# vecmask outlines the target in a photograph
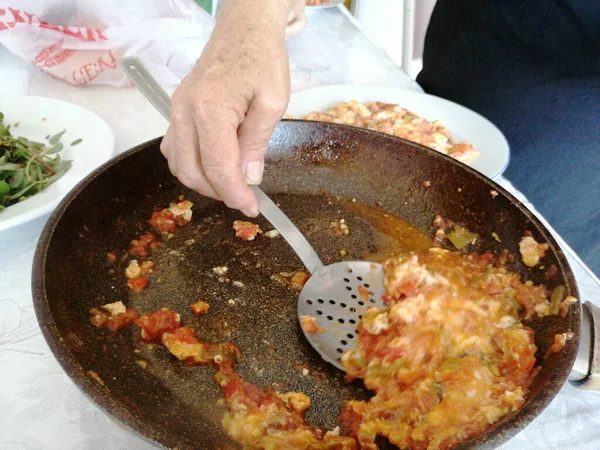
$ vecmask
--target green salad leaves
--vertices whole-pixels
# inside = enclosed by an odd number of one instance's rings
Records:
[[[10,133],[10,126],[3,123],[4,116],[0,111],[0,211],[13,204],[24,200],[34,195],[47,187],[62,176],[72,165],[71,161],[62,160],[58,153],[64,148],[60,140],[65,131],[59,133],[48,138],[48,144],[31,141],[23,137],[16,137]]]

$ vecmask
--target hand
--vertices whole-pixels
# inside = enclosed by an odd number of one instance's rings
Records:
[[[287,19],[295,0],[252,0],[223,0],[215,30],[197,63],[173,95],[170,125],[161,145],[161,151],[168,161],[170,170],[186,186],[204,195],[224,201],[228,207],[241,210],[247,216],[254,217],[258,215],[257,201],[248,184],[261,184],[264,166],[264,158],[269,139],[287,107],[290,91],[289,63],[284,41]]]

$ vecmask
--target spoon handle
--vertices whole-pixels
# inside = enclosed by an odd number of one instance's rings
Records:
[[[276,204],[257,186],[250,186],[254,192],[258,202],[259,211],[280,233],[292,248],[312,275],[323,265],[318,255],[303,235],[294,224]]]
[[[250,186],[257,197],[259,210],[263,215],[280,233],[299,257],[311,274],[323,266],[319,257],[303,235],[293,223],[269,197],[257,186]],[[136,57],[125,57],[120,62],[120,66],[137,88],[166,120],[170,120],[171,99],[144,66],[142,62]]]
[[[171,100],[169,96],[153,77],[140,60],[136,57],[125,57],[120,60],[120,65],[122,69],[137,88],[155,108],[168,122],[170,120]]]

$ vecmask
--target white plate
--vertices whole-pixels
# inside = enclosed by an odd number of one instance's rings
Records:
[[[51,212],[68,192],[81,180],[99,166],[114,156],[114,136],[108,124],[96,114],[79,106],[66,102],[43,97],[24,96],[0,98],[0,110],[4,115],[4,125],[11,125],[11,134],[40,142],[47,142],[45,137],[66,130],[60,141],[64,144],[64,148],[59,154],[64,160],[72,160],[72,167],[58,180],[43,190],[24,201],[8,207],[0,212],[0,231],[14,227],[40,217]],[[71,147],[71,143],[78,139],[82,139],[81,143]]]
[[[481,156],[467,164],[490,178],[495,178],[502,174],[509,162],[509,146],[507,140],[498,128],[482,116],[471,110],[460,105],[438,97],[410,90],[374,86],[352,85],[334,85],[314,88],[294,93],[291,97],[286,115],[300,119],[306,116],[310,111],[326,111],[335,104],[352,100],[364,103],[378,101],[397,104],[414,112],[420,116],[430,121],[439,120],[450,130],[454,143],[469,143],[475,145]]]
[[[328,8],[336,7],[344,4],[344,0],[331,0],[330,3],[322,5],[308,5],[306,6],[307,10],[312,10]]]

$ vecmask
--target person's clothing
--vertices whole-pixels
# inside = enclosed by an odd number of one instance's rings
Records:
[[[457,102],[482,114],[496,124],[507,137],[511,150],[511,160],[505,176],[526,195],[549,222],[576,251],[596,274],[600,274],[600,3],[596,0],[437,0],[426,35],[422,71],[416,79],[426,92]]]

